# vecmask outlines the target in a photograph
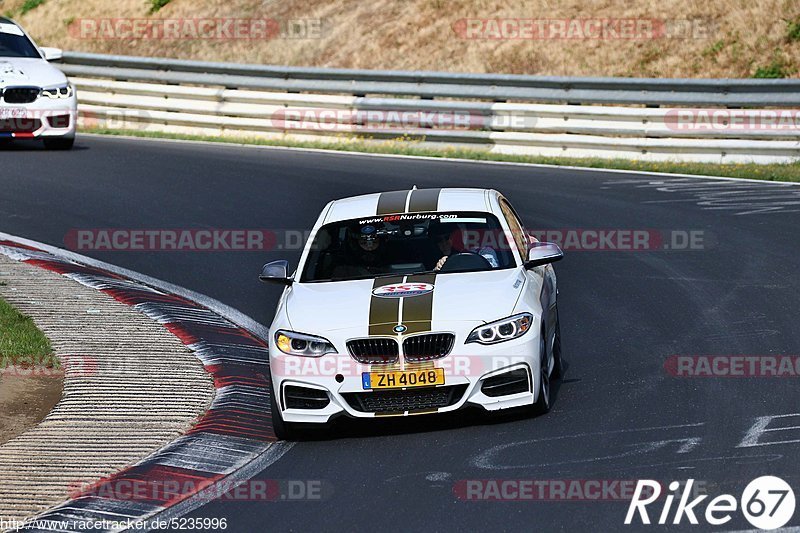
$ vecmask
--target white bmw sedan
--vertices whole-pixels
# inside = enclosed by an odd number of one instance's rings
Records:
[[[72,149],[76,134],[77,102],[75,90],[61,71],[47,62],[61,58],[62,50],[51,48],[38,48],[22,28],[9,19],[0,17],[0,140],[41,138],[48,149]]]
[[[259,279],[286,285],[269,332],[273,423],[277,436],[292,439],[298,425],[323,424],[340,415],[358,418],[444,413],[475,405],[489,411],[523,407],[542,414],[550,409],[550,381],[562,370],[555,270],[550,264],[564,257],[557,245],[531,240],[511,205],[498,191],[477,189],[417,189],[366,195],[333,201],[325,207],[312,230],[295,272],[290,275],[286,260],[265,264]]]

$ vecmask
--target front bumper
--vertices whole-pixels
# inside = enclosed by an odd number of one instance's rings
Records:
[[[361,365],[347,354],[329,355],[318,358],[309,358],[286,355],[276,350],[270,350],[271,373],[282,418],[288,422],[311,423],[325,423],[338,416],[347,416],[355,418],[371,418],[387,416],[404,416],[452,412],[468,406],[479,406],[489,411],[532,405],[539,392],[539,336],[534,330],[519,339],[491,346],[474,344],[462,345],[444,358],[424,363],[399,363],[390,370],[444,368],[445,384],[435,387],[416,387],[401,389],[365,390],[362,381],[363,372],[387,370],[385,365]],[[485,380],[515,370],[526,372],[530,379],[524,391],[498,396],[489,396],[481,390]],[[291,397],[300,389],[310,391],[309,396],[328,397],[327,403],[318,401],[314,408],[287,408],[287,388]]]
[[[36,101],[26,104],[18,104],[0,103],[0,138],[15,138],[64,137],[74,137],[76,133],[77,117],[77,99],[74,93],[70,98],[60,99],[52,99],[45,97],[39,97]]]

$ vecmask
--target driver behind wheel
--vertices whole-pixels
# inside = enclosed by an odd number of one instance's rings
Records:
[[[487,246],[473,250],[464,248],[462,239],[462,249],[456,249],[453,243],[453,231],[444,224],[438,224],[431,229],[430,234],[433,240],[442,256],[437,262],[434,268],[435,271],[440,271],[450,256],[459,253],[470,252],[475,253],[485,258],[492,268],[498,268],[499,264],[497,254],[495,250]]]
[[[366,226],[359,231],[348,232],[347,247],[347,255],[339,260],[342,262],[333,269],[332,279],[340,279],[350,277],[360,277],[383,273],[386,269],[384,254],[385,250],[375,228],[371,226]]]

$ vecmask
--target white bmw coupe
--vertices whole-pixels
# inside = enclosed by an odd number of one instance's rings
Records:
[[[562,369],[556,279],[552,263],[564,257],[557,245],[531,240],[511,204],[497,191],[476,189],[416,189],[365,195],[329,202],[318,218],[295,271],[290,275],[287,261],[276,261],[263,266],[260,280],[286,285],[270,329],[270,361],[273,427],[280,438],[292,438],[298,425],[326,423],[339,415],[360,418],[441,413],[476,405],[488,411],[523,407],[542,414],[550,409],[550,382]]]

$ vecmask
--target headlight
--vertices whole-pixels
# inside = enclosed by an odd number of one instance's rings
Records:
[[[336,351],[333,345],[327,340],[321,337],[314,336],[283,330],[278,330],[275,335],[275,344],[280,351],[286,354],[299,356],[312,357],[320,357],[328,353],[335,353]]]
[[[533,315],[529,313],[523,313],[517,315],[477,327],[471,332],[467,338],[466,343],[495,344],[517,338],[525,334],[531,327],[533,323]]]
[[[44,97],[47,97],[53,99],[63,99],[70,98],[73,94],[73,88],[70,82],[62,85],[53,87],[43,88],[40,94]]]

